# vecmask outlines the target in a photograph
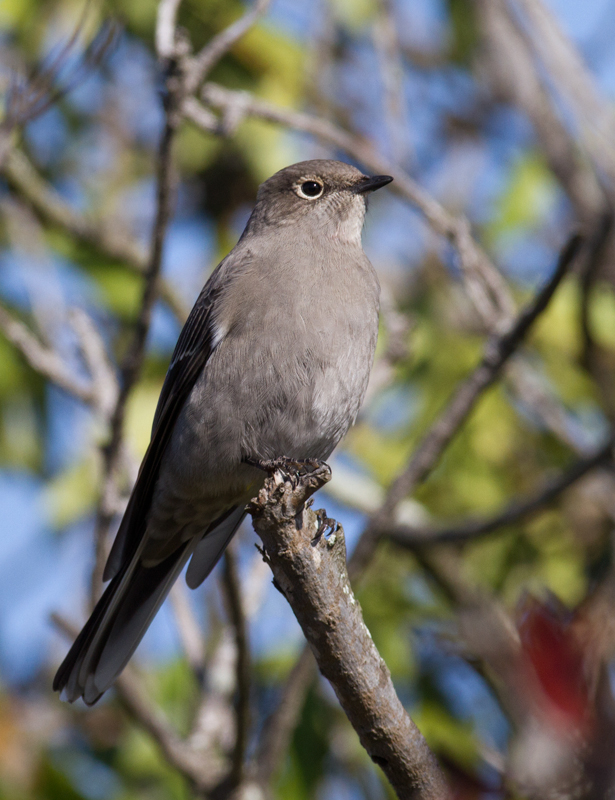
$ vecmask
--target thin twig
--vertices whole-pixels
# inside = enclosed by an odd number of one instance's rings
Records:
[[[391,150],[395,163],[406,164],[410,149],[408,131],[408,118],[406,106],[403,63],[394,15],[395,9],[391,0],[377,0],[377,14],[374,26],[374,42],[379,61],[383,87],[383,97]]]
[[[91,317],[81,308],[74,308],[69,310],[68,321],[78,338],[80,349],[91,377],[92,385],[93,404],[103,420],[108,421],[117,401],[119,387],[115,370],[109,359],[104,342]]]
[[[581,361],[582,365],[593,375],[594,369],[595,344],[591,330],[589,317],[590,309],[590,298],[593,286],[603,264],[605,256],[608,251],[609,240],[613,227],[613,215],[610,211],[602,215],[602,220],[597,234],[591,242],[591,253],[581,279],[581,301],[579,310],[581,330],[583,339]],[[597,384],[600,385],[600,381],[596,380]]]
[[[47,224],[60,228],[66,231],[76,240],[90,246],[113,260],[122,262],[140,274],[145,274],[147,267],[147,254],[145,249],[118,226],[92,219],[74,210],[49,183],[42,178],[22,151],[14,149],[8,154],[2,171],[10,185],[29,205],[38,217]],[[186,320],[188,309],[173,287],[163,279],[161,285],[161,296],[174,312],[180,321]]]
[[[236,786],[241,782],[249,728],[250,706],[250,658],[246,617],[244,610],[236,557],[232,547],[225,550],[224,561],[223,584],[227,601],[229,614],[235,635],[236,651],[236,663],[235,667],[237,694],[235,707],[236,725],[235,745],[233,749],[231,771],[229,777],[229,784]]]
[[[159,278],[162,265],[163,246],[171,213],[174,179],[172,163],[172,145],[179,122],[177,114],[178,94],[174,93],[175,86],[170,77],[166,84],[169,88],[165,103],[166,119],[159,147],[157,166],[157,193],[156,214],[153,228],[150,254],[139,312],[134,328],[134,332],[121,367],[120,390],[110,424],[110,438],[103,451],[104,461],[104,474],[102,494],[98,509],[95,529],[96,557],[92,578],[92,601],[96,600],[99,594],[106,553],[106,537],[114,515],[118,476],[122,455],[122,444],[127,401],[140,373],[144,361],[146,344],[154,306],[158,295]]]
[[[4,308],[0,305],[0,328],[5,336],[20,352],[33,369],[54,383],[63,390],[89,405],[94,405],[96,399],[93,386],[91,381],[83,381],[76,377],[73,370],[69,369],[57,352],[43,344],[22,322],[15,318]]]
[[[0,125],[0,169],[12,147],[12,135],[14,131],[40,116],[83,81],[100,65],[117,41],[119,32],[119,25],[113,21],[105,22],[96,35],[78,59],[74,60],[76,44],[80,35],[83,31],[92,2],[86,0],[82,14],[72,34],[49,63],[36,68],[27,79],[20,81],[17,73],[13,73],[13,84],[9,93],[5,117]],[[58,78],[63,69],[68,69],[69,74],[58,86]]]
[[[560,94],[574,115],[581,141],[598,169],[608,175],[611,195],[615,190],[615,156],[612,145],[615,128],[615,117],[608,101],[602,96],[579,51],[563,32],[553,12],[540,0],[515,0],[515,5],[522,10],[524,18],[518,28],[522,35],[526,37],[543,63]]]
[[[187,661],[191,668],[198,683],[202,685],[204,677],[204,652],[205,648],[201,628],[191,608],[188,593],[188,589],[184,582],[180,580],[173,585],[170,594],[170,599],[179,636],[183,651]]]
[[[157,13],[156,32],[156,51],[160,59],[171,59],[175,57],[176,53],[176,38],[177,16],[181,0],[161,0],[158,5]]]
[[[305,644],[300,655],[293,666],[282,688],[277,706],[265,723],[261,737],[259,749],[255,761],[258,782],[264,787],[269,786],[281,769],[295,725],[305,701],[306,694],[317,673],[315,660],[309,645]]]
[[[215,781],[216,772],[219,768],[218,764],[209,763],[202,751],[197,751],[181,738],[162,712],[145,693],[134,667],[128,665],[116,681],[115,686],[119,698],[124,708],[150,735],[160,748],[167,762],[179,772],[200,791],[208,790]],[[72,641],[78,633],[78,629],[59,614],[52,614],[51,618],[56,627]]]
[[[190,745],[181,739],[159,709],[155,707],[150,697],[146,696],[132,668],[126,668],[116,681],[115,686],[119,698],[125,708],[140,726],[144,728],[158,745],[168,763],[177,770],[201,791],[210,789],[215,780],[216,772],[219,768],[217,764],[209,763],[202,752],[194,750]]]
[[[469,519],[447,528],[415,528],[405,525],[397,525],[387,530],[385,535],[397,544],[411,549],[432,545],[455,542],[464,542],[488,534],[500,528],[526,519],[542,511],[556,500],[559,496],[591,471],[613,458],[614,438],[609,438],[608,442],[592,455],[586,458],[580,459],[569,469],[557,478],[550,481],[538,492],[527,499],[513,501],[501,512],[487,519]]]
[[[485,59],[481,72],[493,88],[497,96],[517,105],[531,120],[551,169],[571,198],[580,220],[590,221],[605,203],[604,193],[589,163],[583,159],[573,133],[562,121],[555,105],[553,96],[544,82],[544,76],[526,39],[519,30],[507,0],[473,0],[483,34],[484,47],[482,51]]]
[[[504,377],[506,389],[536,421],[576,455],[586,456],[594,447],[588,444],[583,426],[574,414],[565,404],[552,386],[548,383],[548,378],[532,358],[520,352],[514,361],[509,362]]]
[[[219,33],[192,58],[187,60],[183,67],[185,75],[185,90],[187,95],[193,94],[215,65],[232,47],[238,40],[244,36],[267,11],[271,0],[256,0],[253,7],[235,22]]]

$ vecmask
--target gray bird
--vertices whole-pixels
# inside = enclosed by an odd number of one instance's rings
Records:
[[[342,161],[315,160],[297,163],[276,173],[259,187],[255,208],[238,243],[208,279],[179,337],[156,408],[151,440],[104,571],[104,580],[111,581],[55,676],[54,687],[70,702],[82,697],[87,705],[94,704],[122,671],[187,561],[186,582],[192,588],[199,586],[215,566],[245,515],[245,505],[262,487],[267,467],[278,458],[301,462],[326,460],[356,419],[368,382],[378,332],[379,282],[362,248],[361,235],[369,193],[391,182],[391,176],[369,177]]]

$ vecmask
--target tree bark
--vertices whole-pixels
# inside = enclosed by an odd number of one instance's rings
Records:
[[[400,800],[443,800],[449,796],[447,785],[439,766],[423,737],[406,712],[395,691],[389,670],[380,656],[364,623],[360,607],[351,590],[346,564],[346,547],[342,528],[335,522],[329,535],[318,534],[323,514],[306,507],[307,499],[331,477],[330,469],[325,464],[310,473],[288,475],[277,469],[249,507],[254,526],[264,545],[263,556],[272,569],[275,584],[288,600],[313,652],[321,672],[330,682],[344,711],[372,760],[382,768]]]

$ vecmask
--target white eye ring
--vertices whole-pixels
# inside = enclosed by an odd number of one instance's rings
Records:
[[[314,179],[304,179],[297,184],[295,188],[298,195],[302,198],[308,200],[315,200],[322,196],[324,189],[324,185],[320,180]]]

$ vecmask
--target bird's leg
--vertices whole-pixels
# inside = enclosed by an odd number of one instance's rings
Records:
[[[328,517],[325,509],[320,509],[315,512],[319,522],[319,525],[315,535],[312,540],[312,545],[316,545],[324,534],[327,541],[330,535],[335,534],[340,524],[334,519]]]

